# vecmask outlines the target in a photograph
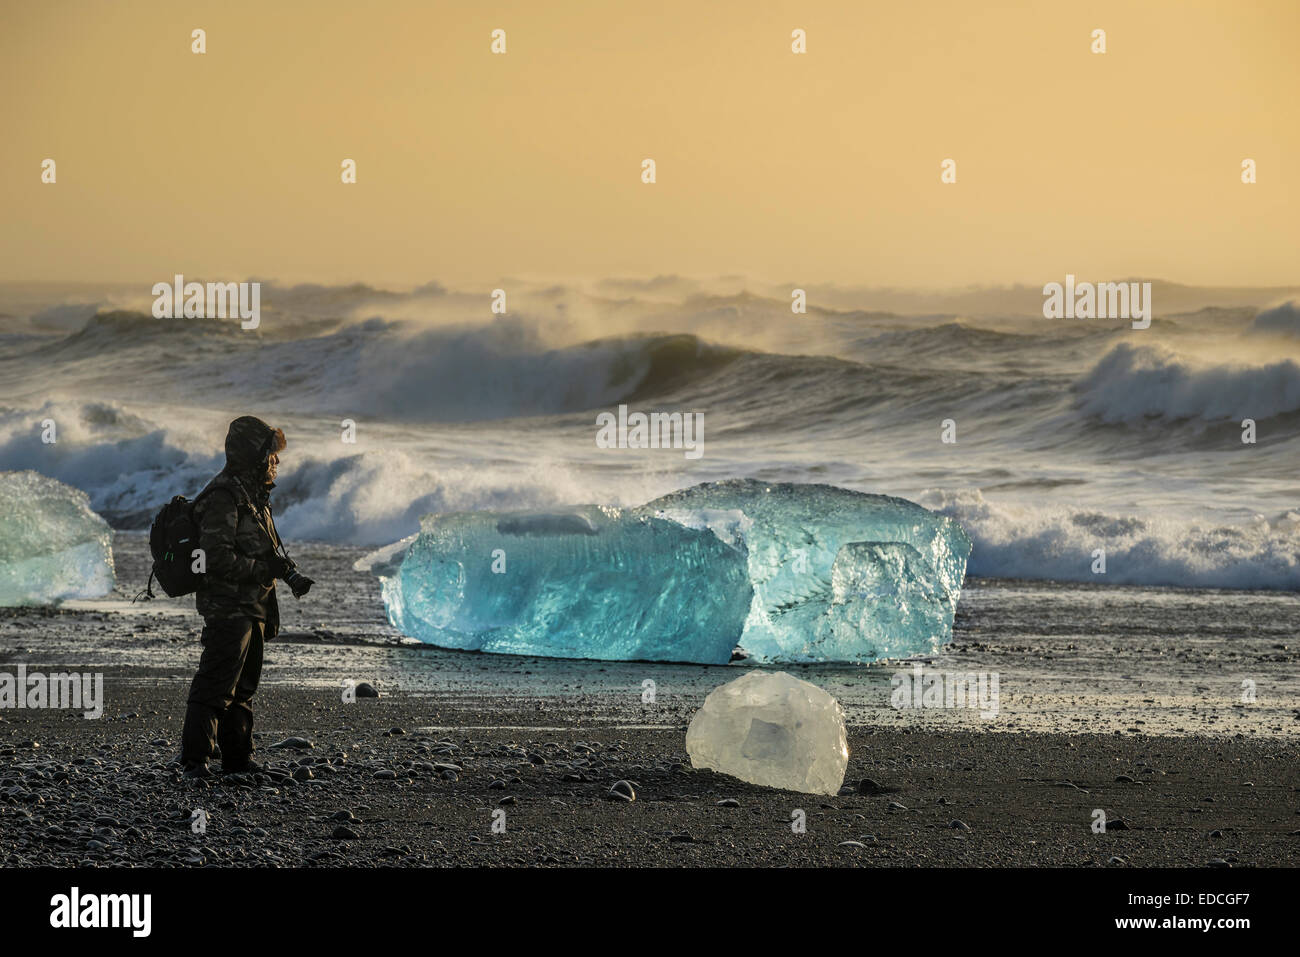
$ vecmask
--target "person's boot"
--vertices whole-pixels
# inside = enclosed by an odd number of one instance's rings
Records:
[[[260,763],[251,759],[243,762],[232,765],[228,765],[223,762],[222,769],[222,774],[251,774],[266,773],[266,768]]]
[[[191,701],[187,706],[183,727],[179,759],[186,771],[200,764],[206,766],[208,761],[217,756],[216,740],[218,717],[212,708]]]
[[[251,760],[254,748],[252,736],[253,718],[251,710],[245,703],[235,703],[220,718],[217,731],[217,743],[220,753],[223,770],[229,773],[248,773],[254,766]]]

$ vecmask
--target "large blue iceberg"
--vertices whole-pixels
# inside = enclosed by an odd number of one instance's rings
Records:
[[[631,509],[589,506],[546,512],[475,512],[425,516],[418,534],[365,557],[356,566],[379,576],[390,622],[410,636],[444,647],[504,653],[576,658],[726,663],[736,649],[757,662],[861,662],[933,652],[949,638],[971,542],[957,523],[909,501],[826,486],[732,480],[695,486]]]

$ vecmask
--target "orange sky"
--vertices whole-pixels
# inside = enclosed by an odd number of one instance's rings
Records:
[[[560,278],[671,273],[921,287],[1141,276],[1223,285],[1296,283],[1300,243],[1300,1],[1038,2],[552,2],[40,2],[3,1],[0,60],[0,279],[158,280],[178,272],[209,277],[412,284],[434,279],[458,285],[513,275]],[[957,160],[958,183],[940,184],[940,160]],[[808,31],[808,54],[789,52],[794,27]],[[358,184],[340,183],[342,159],[358,161]],[[1257,160],[1259,183],[1241,184],[1240,162]],[[507,30],[508,53],[490,53],[490,31]],[[207,30],[207,54],[189,52],[194,27]],[[1107,54],[1089,52],[1094,27],[1107,30]],[[58,184],[41,184],[41,161],[56,159]],[[640,183],[644,157],[657,160],[658,183]]]

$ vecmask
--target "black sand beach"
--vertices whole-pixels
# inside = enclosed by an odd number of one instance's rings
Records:
[[[147,548],[139,533],[117,535],[118,591],[110,600],[0,612],[0,669],[103,672],[105,715],[88,721],[75,711],[0,711],[0,865],[328,866],[613,865],[1238,867],[1294,865],[1300,854],[1300,716],[1294,595],[969,582],[952,642],[926,669],[1001,674],[1001,707],[991,720],[963,710],[898,711],[889,706],[889,678],[904,665],[787,668],[837,695],[848,715],[851,756],[843,793],[833,798],[760,788],[690,766],[683,743],[686,725],[706,693],[744,668],[563,661],[448,652],[404,642],[384,623],[376,583],[350,566],[362,549],[304,545],[298,558],[321,582],[304,603],[286,597],[286,634],[270,646],[256,708],[261,775],[185,783],[175,764],[184,697],[198,653],[198,620],[182,601],[125,602],[144,579]],[[382,697],[343,702],[346,680],[373,682]],[[619,780],[633,783],[634,802],[608,796]],[[191,829],[196,808],[207,815],[206,834]],[[1242,681],[1254,682],[1256,701],[1241,702]],[[1109,822],[1105,834],[1091,828],[1098,808]],[[654,681],[655,701],[644,703],[645,680]]]

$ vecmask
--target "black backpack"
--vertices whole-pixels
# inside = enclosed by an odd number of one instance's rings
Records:
[[[193,553],[199,542],[199,528],[194,516],[194,507],[208,492],[204,491],[193,502],[179,495],[163,506],[153,521],[150,531],[150,546],[153,562],[150,578],[145,591],[138,597],[153,598],[152,581],[156,578],[165,594],[170,597],[180,597],[196,592],[201,576],[192,571]]]

